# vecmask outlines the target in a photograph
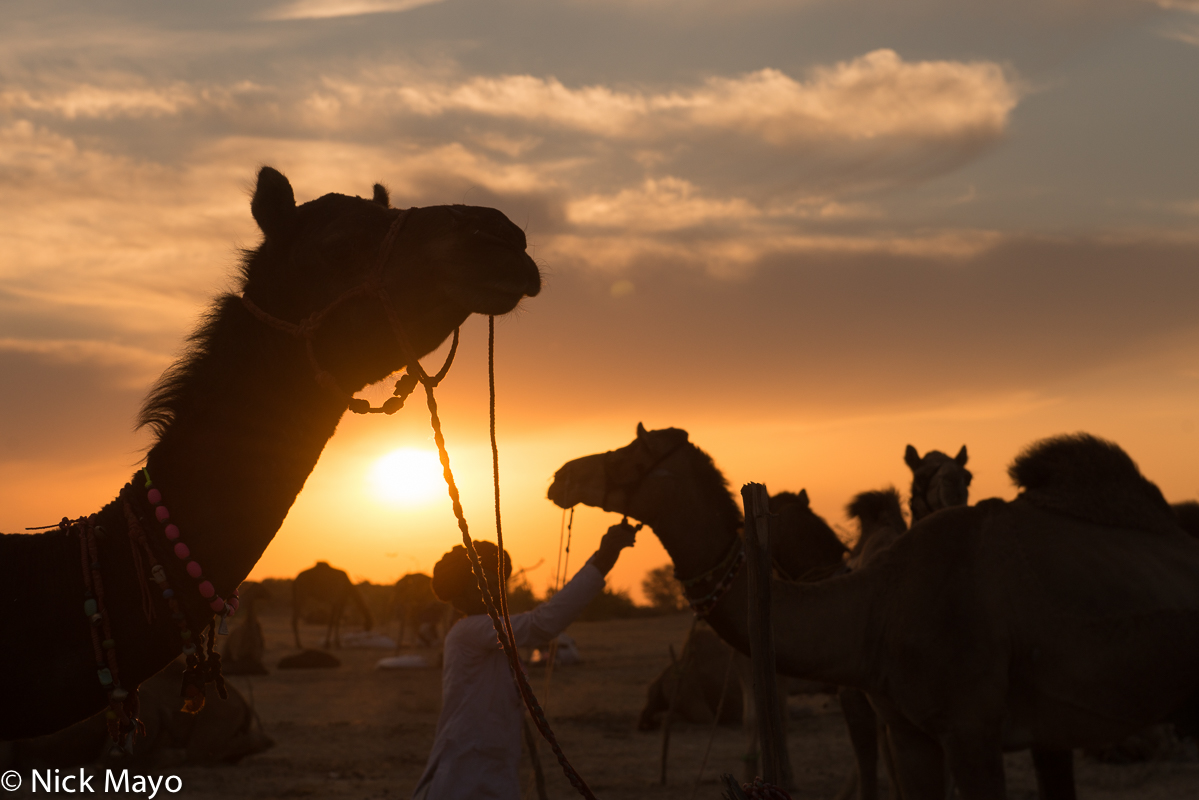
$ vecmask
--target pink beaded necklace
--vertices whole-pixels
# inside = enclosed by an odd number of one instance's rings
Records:
[[[141,472],[145,477],[146,499],[154,508],[155,519],[163,526],[163,532],[177,558],[185,562],[185,569],[189,576],[197,582],[197,589],[214,613],[221,614],[223,619],[234,615],[239,605],[239,598],[237,590],[231,593],[228,602],[217,594],[211,582],[203,577],[202,568],[198,562],[190,559],[190,549],[181,539],[181,532],[176,524],[169,522],[170,512],[162,502],[163,498],[159,489],[154,487],[147,468],[143,468]]]

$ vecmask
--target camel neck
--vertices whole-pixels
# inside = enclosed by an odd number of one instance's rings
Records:
[[[878,682],[872,672],[871,643],[880,640],[876,598],[879,579],[862,572],[808,584],[772,581],[772,603],[778,668],[785,674],[867,689]],[[673,560],[678,575],[688,577],[710,571],[727,552],[738,532],[698,497],[690,497],[665,513],[637,515],[654,531]],[[745,653],[749,651],[748,623],[749,593],[747,571],[743,566],[725,595],[706,618],[721,637]]]
[[[147,459],[147,468],[191,552],[220,594],[229,593],[244,579],[276,533],[336,427],[344,408],[339,400],[316,383],[299,344],[253,320],[234,298],[225,298],[211,324],[203,352],[190,358],[170,397],[171,414]]]

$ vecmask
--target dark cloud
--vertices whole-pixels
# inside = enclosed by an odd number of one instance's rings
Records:
[[[1010,241],[971,259],[947,261],[879,255],[811,255],[771,258],[744,280],[729,281],[686,270],[661,270],[647,264],[628,275],[632,290],[613,298],[613,278],[553,267],[542,296],[527,302],[528,312],[505,346],[519,352],[521,380],[536,394],[554,398],[546,412],[565,416],[664,405],[718,413],[784,414],[817,418],[936,405],[960,398],[1042,390],[1060,380],[1118,361],[1152,356],[1166,339],[1195,332],[1194,299],[1199,293],[1198,246],[1031,240]]]

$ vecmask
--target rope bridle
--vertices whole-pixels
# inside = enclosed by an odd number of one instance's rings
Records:
[[[451,348],[441,369],[431,378],[421,367],[386,288],[385,269],[396,243],[412,209],[404,209],[396,216],[380,246],[378,258],[362,283],[344,292],[319,311],[315,311],[299,323],[293,323],[270,314],[259,307],[243,292],[240,299],[244,307],[262,322],[303,342],[308,359],[318,383],[345,401],[347,409],[356,414],[378,413],[393,414],[401,408],[418,383],[435,386],[446,376],[455,356],[459,340],[459,328],[455,329]],[[318,330],[332,312],[347,302],[363,295],[374,295],[385,312],[408,372],[396,383],[393,396],[378,407],[372,407],[367,399],[353,397],[352,393],[346,392],[320,363],[315,352],[315,337]]]
[[[745,559],[745,554],[740,537],[735,537],[728,551],[714,567],[698,575],[684,579],[675,573],[676,579],[683,585],[684,593],[696,617],[705,617],[711,612],[731,587]],[[624,504],[626,509],[646,479],[662,464],[690,442],[683,440],[658,457],[639,475],[631,480],[620,483],[611,482],[608,461],[604,461],[605,484],[601,507],[607,507],[610,490],[617,489],[624,491]],[[698,598],[692,597],[693,588],[715,578],[712,588]],[[649,451],[649,446],[639,436],[636,442]],[[623,520],[627,525],[627,514]]]
[[[618,483],[612,480],[607,459],[604,460],[604,490],[600,506],[607,509],[609,493],[614,489],[622,490],[624,494],[624,504],[627,508],[647,478],[662,464],[689,443],[683,440],[658,457],[638,476],[630,480]],[[652,454],[648,445],[639,436],[635,441]],[[616,451],[610,451],[608,455]]]

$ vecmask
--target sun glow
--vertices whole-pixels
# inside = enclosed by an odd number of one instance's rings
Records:
[[[433,451],[410,448],[402,448],[388,453],[376,461],[371,474],[372,483],[377,497],[385,502],[404,505],[418,505],[428,502],[444,492],[444,485],[440,463],[437,454]]]

